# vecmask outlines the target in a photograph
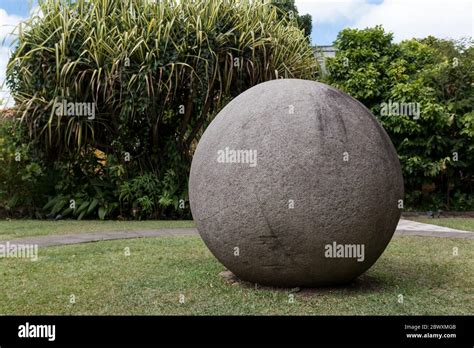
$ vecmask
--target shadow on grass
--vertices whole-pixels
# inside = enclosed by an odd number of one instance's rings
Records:
[[[426,260],[418,260],[416,264],[410,263],[409,260],[385,259],[355,279],[345,284],[330,286],[309,288],[309,287],[284,288],[265,286],[241,280],[229,271],[221,272],[221,276],[228,285],[233,286],[238,285],[249,290],[249,288],[288,293],[297,293],[304,297],[338,293],[350,295],[359,294],[365,294],[397,291],[410,288],[425,289],[441,288],[450,286],[456,276],[457,266],[451,263],[434,264],[433,262]]]

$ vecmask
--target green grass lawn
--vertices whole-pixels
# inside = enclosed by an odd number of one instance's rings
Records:
[[[37,314],[157,315],[186,314],[196,315],[291,314],[297,315],[312,314],[337,315],[365,314],[384,315],[420,314],[435,315],[474,314],[473,290],[474,286],[474,240],[400,236],[394,237],[387,249],[375,265],[355,282],[345,287],[305,290],[294,293],[294,303],[289,303],[289,289],[256,288],[240,283],[230,284],[218,275],[224,268],[209,252],[198,236],[184,237],[163,237],[109,241],[39,249],[39,261],[33,262],[27,259],[0,258],[0,314],[32,315]],[[459,256],[453,256],[453,247],[459,248]],[[76,303],[70,304],[70,295],[75,295]],[[125,256],[124,248],[129,248],[131,256]],[[403,303],[398,302],[400,293],[405,298]],[[179,302],[180,294],[184,295],[184,303]]]
[[[474,218],[435,218],[435,219],[427,217],[407,217],[406,219],[423,223],[431,224],[450,228],[462,230],[467,231],[474,231]]]
[[[0,220],[0,240],[6,240],[25,237],[41,236],[63,234],[82,233],[104,231],[117,231],[147,229],[172,228],[186,228],[195,226],[194,221],[101,221],[94,220],[88,221],[67,220],[53,221],[30,220]]]

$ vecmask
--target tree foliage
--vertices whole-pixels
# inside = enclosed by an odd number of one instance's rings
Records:
[[[391,33],[385,33],[382,26],[364,30],[346,29],[340,32],[335,43],[337,54],[335,58],[328,60],[329,82],[347,92],[365,104],[377,117],[389,134],[397,150],[402,165],[407,195],[406,199],[410,208],[421,207],[431,209],[457,209],[461,210],[474,208],[474,134],[472,105],[474,105],[474,49],[470,40],[453,41],[443,40],[432,37],[404,41],[398,44],[394,43]],[[419,107],[419,114],[387,114],[383,112],[384,103],[403,104],[417,103]]]
[[[279,18],[277,9],[269,4],[248,0],[153,1],[145,0],[40,0],[38,13],[22,24],[16,48],[7,68],[8,83],[17,105],[17,112],[29,135],[23,140],[42,150],[51,168],[53,162],[64,163],[63,174],[72,175],[76,184],[57,185],[56,195],[73,196],[81,195],[106,202],[112,199],[102,191],[112,191],[105,184],[110,181],[117,185],[130,181],[129,187],[142,187],[133,180],[150,172],[158,179],[157,194],[145,194],[150,200],[143,209],[149,211],[151,206],[174,209],[181,199],[187,200],[187,178],[193,150],[201,134],[216,113],[230,100],[245,90],[261,82],[282,77],[313,78],[317,65],[310,46],[303,33],[287,17]],[[95,118],[57,114],[56,105],[63,103],[93,103]],[[137,205],[140,199],[128,195],[129,199],[114,204],[110,211],[111,215],[125,204]],[[85,167],[90,157],[96,162],[93,166]],[[84,193],[85,182],[91,181],[91,187]],[[114,191],[112,196],[117,198],[120,193]]]
[[[280,10],[279,14],[279,18],[283,18],[285,17],[290,20],[295,19],[297,24],[300,29],[304,30],[305,36],[309,38],[311,34],[312,30],[312,16],[309,14],[299,15],[299,12],[295,4],[295,0],[271,0],[271,4],[278,8]]]

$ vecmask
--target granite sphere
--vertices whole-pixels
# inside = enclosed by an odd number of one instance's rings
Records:
[[[195,151],[190,174],[189,191],[191,210],[199,232],[206,245],[219,261],[240,279],[265,285],[286,287],[335,285],[348,282],[359,276],[374,264],[389,243],[398,223],[403,196],[403,179],[397,154],[387,134],[370,111],[355,99],[337,89],[318,82],[294,79],[279,79],[257,85],[236,97],[218,114],[205,131]]]

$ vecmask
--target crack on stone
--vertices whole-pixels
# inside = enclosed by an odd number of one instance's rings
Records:
[[[337,90],[336,90],[329,88],[324,91],[325,94],[332,103],[327,103],[332,105],[331,106],[337,110],[338,111],[334,113],[334,118],[340,129],[342,129],[344,140],[342,143],[346,143],[348,141],[347,136],[347,131],[344,119],[341,115],[340,100],[344,98],[345,97],[343,93]]]
[[[221,213],[230,207],[230,205],[225,207],[220,210],[216,211],[216,212],[209,215],[200,219],[203,221],[205,221],[210,219]]]
[[[317,103],[313,106],[315,106],[316,116],[316,127],[318,131],[321,135],[319,138],[320,145],[325,136],[326,136],[325,131],[325,124],[324,119],[322,116],[323,107],[318,103]]]
[[[269,268],[274,268],[283,269],[284,267],[283,265],[279,264],[264,264],[266,265],[261,265],[262,267]]]
[[[259,238],[263,237],[264,238],[270,238],[274,243],[277,250],[282,250],[284,255],[289,259],[292,264],[295,264],[295,262],[292,255],[285,249],[284,245],[280,240],[278,236],[276,235],[271,227],[266,215],[262,206],[262,204],[254,190],[253,191],[254,195],[255,195],[258,206],[261,212],[269,231],[270,235],[260,235]],[[265,242],[262,244],[266,244],[266,241],[262,241]]]

